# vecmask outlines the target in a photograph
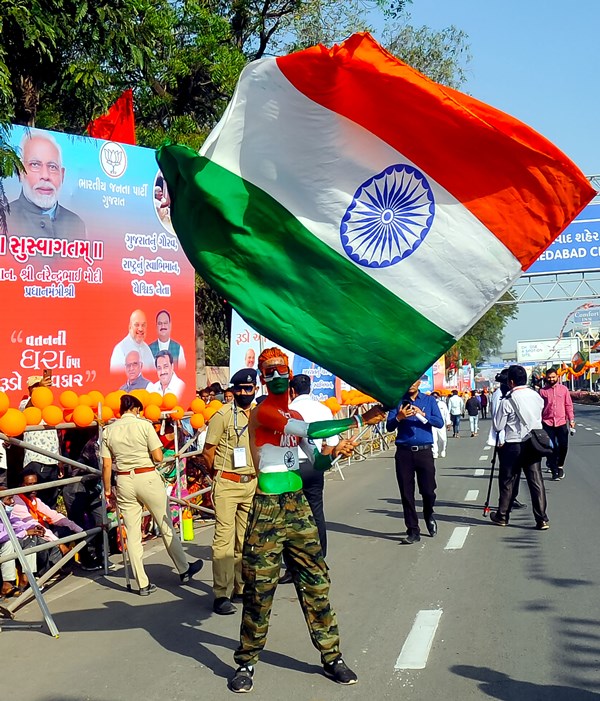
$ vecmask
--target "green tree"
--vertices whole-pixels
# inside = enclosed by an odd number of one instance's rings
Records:
[[[385,29],[382,42],[390,52],[436,82],[458,89],[466,80],[466,67],[471,59],[467,34],[453,26],[437,31],[424,26],[416,27],[410,24],[410,15],[405,22],[394,22]]]
[[[450,367],[458,362],[459,358],[470,363],[474,366],[491,356],[500,352],[505,328],[509,320],[515,318],[517,314],[517,303],[496,304],[485,314],[475,324],[446,354],[446,366]],[[506,294],[501,298],[505,300],[510,297]]]

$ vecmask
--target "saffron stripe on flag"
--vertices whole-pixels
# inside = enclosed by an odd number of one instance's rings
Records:
[[[282,72],[298,90],[317,103],[359,124],[405,155],[462,203],[513,252],[526,270],[552,241],[575,217],[596,193],[578,168],[551,142],[515,118],[460,92],[435,83],[388,53],[369,34],[355,34],[341,45],[329,49],[319,46],[276,59]]]

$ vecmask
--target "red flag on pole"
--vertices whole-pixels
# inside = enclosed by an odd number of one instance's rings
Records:
[[[87,131],[90,136],[101,139],[135,145],[135,127],[132,90],[128,88],[110,108],[106,114],[99,117],[88,124]]]

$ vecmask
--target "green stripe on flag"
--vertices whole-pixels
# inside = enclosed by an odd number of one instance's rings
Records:
[[[193,266],[211,286],[222,294],[249,324],[272,340],[326,368],[350,384],[389,406],[395,405],[408,387],[454,343],[454,339],[322,242],[267,193],[186,147],[173,145],[161,148],[156,158],[168,183],[172,219],[179,239]]]

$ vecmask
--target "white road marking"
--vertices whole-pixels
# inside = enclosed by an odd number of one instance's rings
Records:
[[[596,432],[596,435],[600,436],[600,432]]]
[[[487,451],[491,450],[491,446],[487,445],[486,446],[482,449]]]
[[[479,476],[483,476],[485,472],[484,468],[479,468],[475,470],[474,476],[479,477]]]
[[[583,425],[584,424],[579,423],[576,425],[582,427]]]
[[[479,457],[479,461],[481,461],[488,460],[488,456],[487,455],[483,455]]]
[[[468,534],[470,530],[470,526],[456,526],[447,544],[444,549],[447,550],[461,549],[465,542]]]
[[[590,427],[585,427],[585,430],[592,431],[590,430],[594,430]]]
[[[477,499],[479,494],[479,490],[468,490],[468,491],[465,497],[465,501],[476,501]]]
[[[395,664],[395,670],[412,669],[424,669],[426,665],[428,657],[443,611],[439,609],[437,610],[423,610],[419,611],[416,617],[412,628],[404,644]]]

